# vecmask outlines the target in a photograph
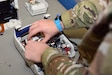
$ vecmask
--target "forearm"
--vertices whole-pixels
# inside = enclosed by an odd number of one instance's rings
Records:
[[[90,28],[83,38],[83,39],[79,45],[79,49],[78,47],[80,53],[82,57],[86,59],[88,62],[88,63],[92,63],[90,62],[92,61],[97,49],[101,43],[104,38],[104,37],[107,33],[109,30],[109,26],[112,21],[112,8],[111,10],[112,4],[110,4],[104,12],[101,13],[103,14],[101,14],[96,22],[96,23],[93,24],[93,27]]]
[[[46,74],[47,75],[71,75],[69,74],[73,73],[73,75],[82,75],[82,71],[83,69],[82,65],[80,65],[72,64],[72,63],[71,59],[70,61],[68,57],[64,56],[63,55],[59,53],[55,50],[52,48],[48,48],[44,53],[42,57],[42,62],[44,66]]]
[[[62,22],[64,26],[65,29],[72,28],[76,28],[89,27],[95,22],[99,14],[105,7],[105,5],[104,4],[100,5],[102,4],[98,1],[100,0],[89,0],[91,1],[87,0],[85,0],[79,3],[72,9],[71,9],[66,12],[64,12],[61,16]]]

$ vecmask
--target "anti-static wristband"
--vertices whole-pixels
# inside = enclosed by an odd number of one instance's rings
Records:
[[[54,21],[56,25],[56,26],[60,32],[63,30],[62,26],[60,22],[60,19],[58,18],[54,20]]]

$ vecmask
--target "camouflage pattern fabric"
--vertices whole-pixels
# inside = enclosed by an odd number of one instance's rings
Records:
[[[68,11],[64,13],[63,13],[61,17],[62,17],[62,21],[64,25],[65,28],[77,28],[88,27],[92,26],[90,25],[93,24],[96,20],[100,12],[105,8],[107,3],[103,0],[83,0],[83,1],[78,3],[73,9],[71,9]]]
[[[108,17],[106,21],[107,23],[107,21],[111,23],[110,24],[106,24],[104,27],[104,28],[107,27],[109,28],[105,28],[110,31],[108,32],[107,33],[104,38],[104,39],[99,46],[96,54],[93,61],[90,66],[88,70],[92,75],[112,75],[112,63],[111,65],[112,61],[112,57],[111,59],[112,51],[112,23],[111,25],[112,21],[112,11],[111,6],[112,8],[112,3],[110,3],[108,8],[107,6],[108,9],[108,13],[107,11],[104,12],[107,13],[106,16],[108,14]]]
[[[43,53],[42,58],[42,63],[45,69],[45,74],[48,75],[112,75],[111,72],[112,74],[112,69],[111,62],[112,64],[111,55],[112,54],[111,47],[112,49],[111,44],[112,44],[111,41],[108,41],[108,42],[110,45],[109,44],[108,49],[106,46],[106,51],[104,51],[104,46],[99,47],[99,49],[94,59],[92,64],[91,64],[89,68],[86,67],[80,64],[76,64],[72,63],[72,61],[67,57],[63,55],[53,48],[51,47],[47,48],[45,52]],[[96,54],[94,53],[91,57],[92,52],[93,52],[96,52],[96,51],[98,47],[102,42],[103,45],[102,41],[104,37],[109,30],[109,25],[112,20],[112,8],[111,10],[112,5],[111,3],[111,5],[108,9],[107,7],[107,11],[105,11],[103,17],[97,22],[88,30],[91,30],[87,32],[92,35],[86,36],[89,34],[87,33],[88,34],[84,36],[90,39],[89,40],[88,42],[87,38],[86,41],[81,41],[83,42],[81,44],[85,45],[87,47],[89,47],[89,51],[88,49],[86,52],[86,49],[81,49],[84,50],[84,52],[80,52],[82,57],[84,57],[88,62],[89,60],[88,55],[90,55],[89,57],[93,59],[93,57]],[[77,22],[72,22],[75,21],[75,18],[74,20],[72,15],[72,21],[71,23],[71,17],[69,17],[70,20],[66,19],[63,18],[65,17],[62,17],[62,20],[67,20],[69,21],[66,22],[64,22],[66,28],[75,26],[74,24],[78,23]],[[95,4],[93,3],[96,3],[101,0],[95,1],[97,2],[90,0],[88,1],[86,0],[83,1],[86,2],[88,3],[88,4],[88,8],[90,4],[90,8],[92,3],[93,8]],[[96,44],[96,48],[91,51],[91,48],[93,45],[90,43],[97,43],[97,40],[99,44]],[[99,5],[99,9],[102,9],[100,11],[97,12],[95,11],[93,12],[97,13],[96,15],[94,16],[98,16],[98,13],[98,12],[99,12],[101,11],[103,11],[104,7],[100,8],[101,5]],[[85,22],[85,24],[87,23],[88,25],[88,27],[91,23],[89,22]],[[73,11],[71,10],[70,10],[70,11],[66,13],[69,14]],[[89,19],[92,21],[95,21],[94,18]],[[106,52],[106,55],[103,54],[102,51]],[[100,59],[102,63],[100,65]],[[86,3],[83,4],[87,5]],[[84,40],[85,40],[85,38],[83,38]],[[85,15],[88,16],[90,15]],[[93,14],[92,16],[94,17]],[[80,46],[83,47],[84,47],[84,46]],[[65,15],[61,15],[63,16]],[[67,16],[66,14],[65,16]],[[83,26],[85,27],[87,26]],[[94,36],[93,38],[92,36],[93,36]],[[92,38],[91,40],[91,36]],[[99,42],[98,40],[100,40]],[[90,47],[88,46],[92,46]],[[86,57],[86,53],[87,55]],[[109,67],[109,71],[108,69]],[[79,4],[80,6],[80,3]],[[69,25],[70,24],[72,25]]]
[[[104,40],[99,47],[96,55],[91,65],[90,66],[89,71],[90,71],[92,75],[112,75],[112,57],[111,59],[112,51],[112,32],[110,29],[110,31],[106,36],[104,39]]]
[[[108,22],[109,24],[112,16],[111,12],[112,13],[111,5],[110,4],[107,8],[107,10],[106,10],[99,16],[98,20],[94,25],[96,26],[94,26],[90,29],[89,30],[82,39],[82,41],[80,45],[79,44],[79,48],[78,48],[80,53],[83,58],[87,60],[88,63],[92,63],[90,62],[92,61],[98,47],[104,38],[104,37],[109,30],[109,27]],[[102,22],[99,22],[100,21]]]
[[[80,64],[73,64],[72,62],[68,57],[61,54],[56,50],[55,49],[50,47],[50,48],[47,49],[44,53],[42,57],[43,67],[44,65],[46,75],[82,75],[83,66]]]

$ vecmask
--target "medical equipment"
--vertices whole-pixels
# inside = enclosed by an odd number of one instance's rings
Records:
[[[41,63],[33,63],[29,61],[26,59],[25,58],[24,54],[25,48],[24,48],[27,42],[28,33],[30,26],[31,25],[28,25],[24,27],[17,27],[19,26],[15,27],[14,34],[14,42],[15,46],[20,53],[23,57],[26,62],[26,63],[31,69],[34,73],[36,75],[44,75],[44,69]],[[72,60],[74,64],[75,63],[78,61],[80,55],[79,54],[77,47],[77,45],[70,42],[70,40],[63,34],[65,33],[60,32],[60,33],[50,39],[47,43],[48,45],[54,48],[58,48],[56,49],[64,55],[67,55],[70,60]],[[44,37],[45,36],[41,33],[36,34],[34,37],[32,37],[33,42],[34,41],[41,41]]]

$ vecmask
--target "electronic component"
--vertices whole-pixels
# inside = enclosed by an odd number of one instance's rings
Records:
[[[58,52],[60,52],[64,55],[67,55],[69,59],[73,61],[73,63],[76,63],[79,58],[79,53],[77,49],[77,45],[70,42],[66,36],[62,33],[60,33],[50,39],[47,43],[48,45],[54,48],[58,48],[56,49],[60,51]],[[20,53],[23,57],[28,65],[34,73],[34,74],[39,75],[44,75],[44,69],[41,63],[33,63],[25,59],[24,53],[25,49],[24,46],[26,45],[27,41],[28,33],[30,25],[27,25],[27,26],[17,29],[14,30],[14,42],[15,46]],[[41,33],[36,34],[34,37],[32,37],[33,42],[34,41],[41,41],[44,37],[45,36]]]

